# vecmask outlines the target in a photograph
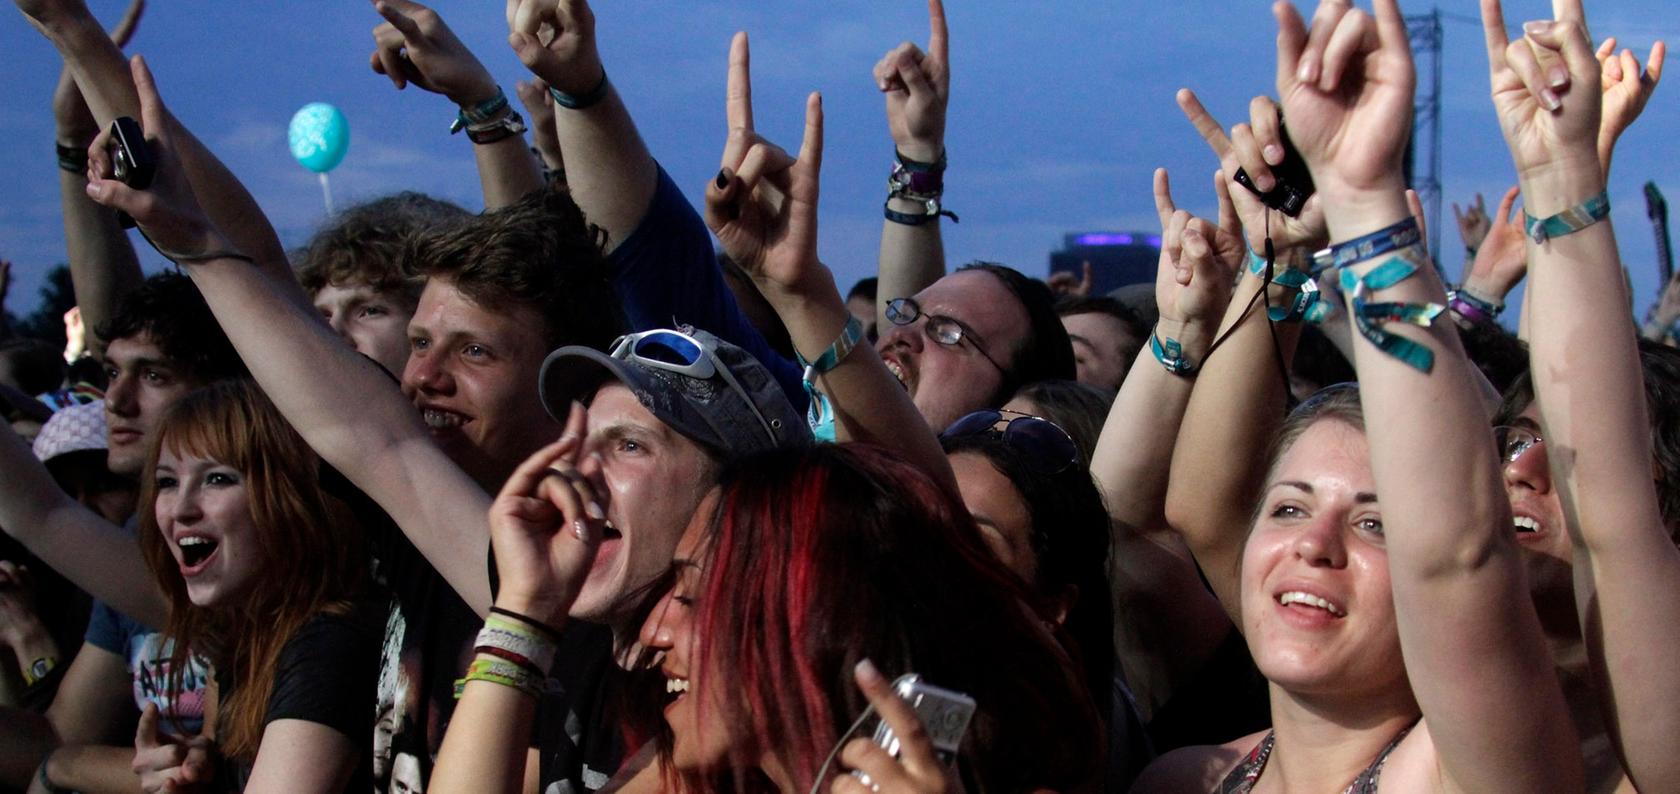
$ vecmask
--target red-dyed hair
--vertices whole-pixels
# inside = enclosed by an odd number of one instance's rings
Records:
[[[732,464],[721,474],[722,493],[701,562],[704,572],[692,618],[699,641],[696,683],[727,682],[726,719],[737,736],[752,737],[732,747],[730,769],[710,778],[681,780],[684,788],[750,790],[768,786],[754,770],[765,752],[775,756],[803,790],[809,789],[830,750],[868,703],[852,678],[855,664],[868,657],[889,679],[912,670],[934,685],[970,694],[979,706],[964,740],[960,763],[969,791],[1080,790],[1099,778],[1103,728],[1075,668],[1028,606],[1025,591],[989,550],[964,506],[916,468],[877,449],[859,445],[818,445],[766,453]]]

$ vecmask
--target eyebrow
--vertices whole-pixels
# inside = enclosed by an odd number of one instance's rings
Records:
[[[1314,489],[1310,484],[1300,481],[1280,481],[1273,484],[1272,488],[1283,487],[1290,487],[1301,491],[1309,495],[1314,494]],[[1358,504],[1373,504],[1379,502],[1376,493],[1362,491],[1355,494],[1354,501]]]

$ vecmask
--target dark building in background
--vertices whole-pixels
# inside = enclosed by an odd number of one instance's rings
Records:
[[[1082,263],[1088,261],[1092,264],[1093,278],[1092,295],[1107,294],[1120,287],[1136,284],[1154,284],[1161,241],[1160,233],[1142,232],[1084,232],[1065,234],[1063,248],[1050,254],[1049,273],[1065,271],[1079,277],[1082,271]]]

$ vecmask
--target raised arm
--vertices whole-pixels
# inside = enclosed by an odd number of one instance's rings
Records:
[[[1292,312],[1275,325],[1269,321],[1267,306],[1293,310],[1301,290],[1276,283],[1267,289],[1265,275],[1245,265],[1219,327],[1220,346],[1199,371],[1175,446],[1165,508],[1167,521],[1185,540],[1230,617],[1239,618],[1238,570],[1254,504],[1262,483],[1266,445],[1285,414],[1288,396],[1287,383],[1278,366],[1292,359],[1301,320]],[[1220,161],[1226,180],[1240,167],[1268,189],[1275,182],[1269,168],[1282,162],[1277,106],[1269,97],[1256,97],[1250,104],[1250,122],[1233,127],[1229,136],[1187,88],[1177,94],[1180,107]],[[1268,228],[1276,259],[1275,283],[1289,273],[1304,274],[1309,253],[1322,245],[1326,235],[1320,198],[1310,198],[1297,219],[1268,209],[1254,194],[1233,180],[1224,183],[1252,251],[1266,251]]]
[[[607,233],[607,250],[612,251],[634,231],[646,215],[657,185],[657,166],[617,91],[609,80],[596,45],[595,17],[586,0],[507,0],[508,41],[523,64],[563,97],[555,111],[556,131],[572,196],[589,220]]]
[[[85,193],[85,151],[100,130],[82,95],[68,66],[61,73],[52,101],[60,168],[59,182],[68,260],[77,306],[80,310],[84,329],[98,329],[113,313],[122,296],[138,286],[144,277],[131,243],[118,222],[116,213],[93,202]],[[117,47],[125,46],[135,29],[145,5],[144,0],[133,0],[123,18],[110,35]],[[96,333],[86,335],[87,352],[100,358],[106,344]]]
[[[165,598],[142,560],[136,538],[87,509],[63,492],[21,438],[8,428],[0,433],[0,467],[6,486],[0,489],[0,527],[41,559],[85,591],[135,619],[154,626],[165,625],[168,608]]]
[[[410,84],[444,96],[461,108],[462,134],[472,142],[487,211],[510,205],[526,194],[544,187],[540,167],[527,148],[519,119],[507,97],[484,66],[456,36],[434,10],[411,0],[375,0],[374,8],[386,21],[373,30],[376,48],[369,61],[374,71],[388,76],[399,90]]]
[[[878,264],[877,327],[891,327],[885,316],[888,301],[914,295],[946,274],[939,214],[929,214],[929,198],[938,201],[942,196],[946,156],[944,142],[950,82],[948,32],[942,0],[928,0],[930,30],[926,52],[908,41],[888,52],[875,66],[872,78],[884,96],[888,126],[895,148],[896,172],[904,172],[903,190],[887,198]]]
[[[199,288],[229,338],[265,392],[312,448],[381,506],[466,602],[481,613],[490,605],[484,511],[490,498],[431,441],[416,412],[382,368],[353,350],[308,307],[286,301],[280,285],[251,264],[200,209],[197,196],[178,168],[173,128],[158,123],[166,113],[143,59],[134,59],[133,80],[139,88],[150,137],[160,161],[153,187],[141,192],[104,177],[89,183],[88,192],[97,202],[129,212],[159,247],[171,251]],[[104,153],[97,144],[90,152],[90,171],[109,173]]]
[[[101,130],[119,116],[140,117],[140,104],[123,54],[87,9],[83,0],[15,0],[20,9],[60,52]],[[173,125],[182,170],[197,192],[207,198],[209,216],[233,244],[246,253],[276,284],[276,288],[286,300],[308,307],[308,302],[296,282],[279,239],[252,196],[212,153],[167,113],[157,121]]]
[[[804,136],[797,160],[770,142],[760,140],[747,147],[740,146],[741,138],[732,134],[725,145],[723,171],[706,189],[706,220],[726,254],[749,274],[787,328],[793,346],[806,361],[819,362],[841,340],[852,319],[828,269],[819,262],[817,250],[817,212],[823,144],[823,115],[820,95],[812,94],[806,102]],[[956,494],[956,479],[938,442],[907,395],[869,344],[854,336],[852,349],[816,376],[816,386],[828,399],[835,415],[836,441],[867,441],[896,450]],[[747,59],[731,56],[727,105],[732,129],[750,121],[752,112],[750,92],[738,89],[750,81]],[[738,34],[731,48],[744,55],[745,34]]]
[[[1112,524],[1109,572],[1114,603],[1116,652],[1127,682],[1147,713],[1169,699],[1177,673],[1195,671],[1231,629],[1216,599],[1207,591],[1180,545],[1163,538],[1169,534],[1164,514],[1171,457],[1196,376],[1194,371],[1173,373],[1152,355],[1139,355],[1123,382],[1093,454],[1090,470],[1105,498]],[[1220,206],[1218,226],[1175,208],[1165,168],[1154,172],[1155,199],[1162,228],[1162,248],[1156,279],[1156,300],[1161,318],[1153,334],[1162,341],[1179,345],[1182,359],[1197,368],[1205,361],[1243,256],[1241,234],[1222,173],[1214,178]]]
[[[1333,247],[1375,234],[1376,252],[1335,247],[1349,315],[1358,324],[1355,357],[1400,641],[1412,689],[1426,722],[1445,791],[1578,790],[1583,786],[1579,746],[1529,596],[1475,373],[1451,325],[1438,319],[1446,295],[1419,239],[1406,202],[1402,163],[1411,116],[1415,75],[1404,22],[1395,0],[1376,0],[1374,17],[1332,0],[1319,5],[1310,36],[1293,5],[1278,2],[1278,90],[1294,137],[1323,197]]]
[[[1680,649],[1680,555],[1666,531],[1652,479],[1652,445],[1639,357],[1627,315],[1628,303],[1612,225],[1606,216],[1596,222],[1581,218],[1562,227],[1545,220],[1550,237],[1528,242],[1531,370],[1554,486],[1558,489],[1574,548],[1575,595],[1601,708],[1629,778],[1640,791],[1659,791],[1680,788],[1680,761],[1670,751],[1680,726],[1680,673],[1670,661]],[[1580,0],[1561,0],[1554,21],[1527,22],[1525,37],[1505,47],[1501,10],[1496,0],[1484,0],[1493,96],[1521,180],[1529,217],[1547,220],[1604,194],[1605,176],[1599,165],[1608,160],[1601,131],[1597,70]],[[1534,90],[1537,71],[1518,57],[1522,47],[1539,54],[1540,62],[1567,70],[1569,81],[1549,98]],[[1603,111],[1611,112],[1610,93],[1603,94]]]
[[[1596,144],[1596,150],[1607,181],[1615,145],[1620,136],[1641,114],[1661,78],[1666,52],[1665,42],[1658,41],[1653,45],[1643,69],[1630,50],[1616,51],[1616,38],[1610,37],[1603,43],[1595,54],[1599,64],[1599,83],[1602,93],[1602,106]],[[1581,83],[1590,93],[1592,81],[1588,79]]]

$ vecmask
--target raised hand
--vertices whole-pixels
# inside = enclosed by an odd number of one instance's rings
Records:
[[[1521,218],[1515,215],[1515,205],[1520,193],[1518,187],[1513,186],[1508,190],[1499,203],[1494,220],[1490,220],[1491,228],[1463,278],[1463,287],[1479,297],[1499,304],[1526,275],[1526,239]]]
[[[1455,201],[1452,206],[1462,241],[1467,249],[1477,249],[1489,232],[1492,222],[1486,212],[1483,194],[1477,193],[1475,204],[1462,208]]]
[[[137,727],[135,739],[136,754],[131,767],[139,779],[141,789],[149,794],[172,792],[207,791],[214,774],[213,741],[204,735],[182,739],[160,734],[158,727],[159,715],[156,704],[148,703],[144,708]]]
[[[1580,0],[1556,0],[1556,20],[1526,22],[1523,37],[1510,42],[1499,0],[1482,0],[1481,7],[1489,64],[1492,95],[1503,133],[1512,153],[1531,213],[1543,218],[1591,195],[1552,196],[1552,191],[1528,190],[1530,178],[1542,178],[1551,173],[1584,170],[1589,162],[1602,171],[1598,145],[1603,95],[1601,69],[1590,43]],[[1549,205],[1536,212],[1536,206],[1544,201]]]
[[[1053,294],[1059,297],[1063,296],[1088,297],[1093,285],[1093,275],[1092,264],[1088,261],[1082,262],[1081,275],[1077,276],[1068,271],[1060,271],[1050,274],[1046,282]]]
[[[950,77],[948,47],[948,33],[942,0],[929,0],[930,33],[926,52],[911,42],[905,42],[887,53],[875,66],[873,74],[877,88],[885,95],[889,131],[899,152],[912,161],[936,163],[943,154]]]
[[[869,661],[865,660],[857,665],[854,676],[860,690],[898,739],[901,748],[897,759],[869,738],[854,738],[843,747],[839,759],[843,766],[869,775],[871,784],[867,786],[850,774],[838,774],[830,785],[831,794],[953,794],[963,790],[960,782],[950,768],[939,760],[926,730],[913,708],[893,691],[892,686]]]
[[[544,166],[551,171],[563,171],[563,162],[555,122],[555,110],[553,100],[548,91],[548,84],[539,77],[528,81],[518,81],[515,85],[515,94],[526,109],[532,136],[532,142],[543,161]]]
[[[562,625],[588,574],[603,535],[606,513],[600,496],[609,492],[600,485],[600,460],[584,453],[588,417],[582,404],[574,404],[559,439],[532,455],[511,475],[489,510],[490,536],[502,584],[495,603],[557,628]]]
[[[130,60],[131,73],[139,98],[146,141],[157,161],[155,178],[146,190],[137,190],[112,178],[109,130],[102,131],[89,148],[87,193],[98,203],[121,210],[131,216],[162,254],[179,261],[229,249],[228,241],[207,217],[183,172],[172,138],[174,134],[169,115],[143,57],[137,56]]]
[[[1162,231],[1161,253],[1156,279],[1156,298],[1162,322],[1174,326],[1162,329],[1165,335],[1180,339],[1182,326],[1196,324],[1209,333],[1216,328],[1230,300],[1232,285],[1243,258],[1240,246],[1240,231],[1235,224],[1235,213],[1229,192],[1223,189],[1226,182],[1222,172],[1216,175],[1216,188],[1220,195],[1220,224],[1216,225],[1177,208],[1171,195],[1167,169],[1157,169],[1154,173],[1154,196]],[[1232,241],[1235,245],[1235,256],[1231,256]]]
[[[1597,151],[1607,173],[1615,145],[1619,137],[1640,115],[1661,78],[1666,52],[1665,42],[1658,41],[1653,45],[1643,70],[1631,50],[1623,49],[1618,56],[1616,52],[1616,39],[1610,36],[1594,54],[1600,63],[1603,101]]]
[[[750,79],[750,52],[745,32],[735,35],[730,51],[726,114],[730,130],[717,177],[706,188],[705,220],[726,254],[764,288],[794,291],[821,272],[821,277],[830,278],[817,259],[817,210],[823,142],[823,115],[820,94],[813,93],[807,98],[804,136],[797,159],[754,132]]]
[[[61,72],[52,100],[53,111],[61,144],[80,146],[97,134],[98,126],[77,85],[69,68],[65,67]],[[126,47],[135,32],[146,5],[145,0],[132,0],[123,17],[109,35],[118,48]]]
[[[1276,185],[1269,166],[1283,163],[1279,114],[1276,103],[1266,96],[1255,97],[1250,104],[1250,121],[1233,126],[1229,135],[1190,89],[1182,89],[1175,95],[1180,108],[1220,161],[1222,172],[1228,177],[1243,168],[1263,191]],[[1322,247],[1328,240],[1321,201],[1316,194],[1308,200],[1299,216],[1292,218],[1280,212],[1273,213],[1250,191],[1232,180],[1222,189],[1231,199],[1242,230],[1246,232],[1248,245],[1257,251],[1263,251],[1268,230],[1277,249],[1302,248],[1313,250]]]
[[[1327,204],[1338,205],[1369,195],[1399,198],[1404,190],[1403,153],[1410,134],[1415,75],[1406,29],[1395,0],[1374,0],[1374,18],[1343,0],[1321,0],[1309,30],[1291,2],[1279,2],[1273,7],[1279,26],[1276,81],[1291,138],[1308,165]]]
[[[411,83],[431,92],[442,94],[459,105],[467,106],[488,100],[495,96],[497,88],[494,78],[478,59],[455,35],[435,11],[412,0],[375,0],[374,8],[386,21],[373,29],[376,48],[369,58],[373,71],[386,75],[399,90]]]
[[[572,96],[586,96],[604,80],[604,71],[596,45],[594,16],[586,0],[507,0],[506,8],[510,45],[525,66],[555,89]]]

